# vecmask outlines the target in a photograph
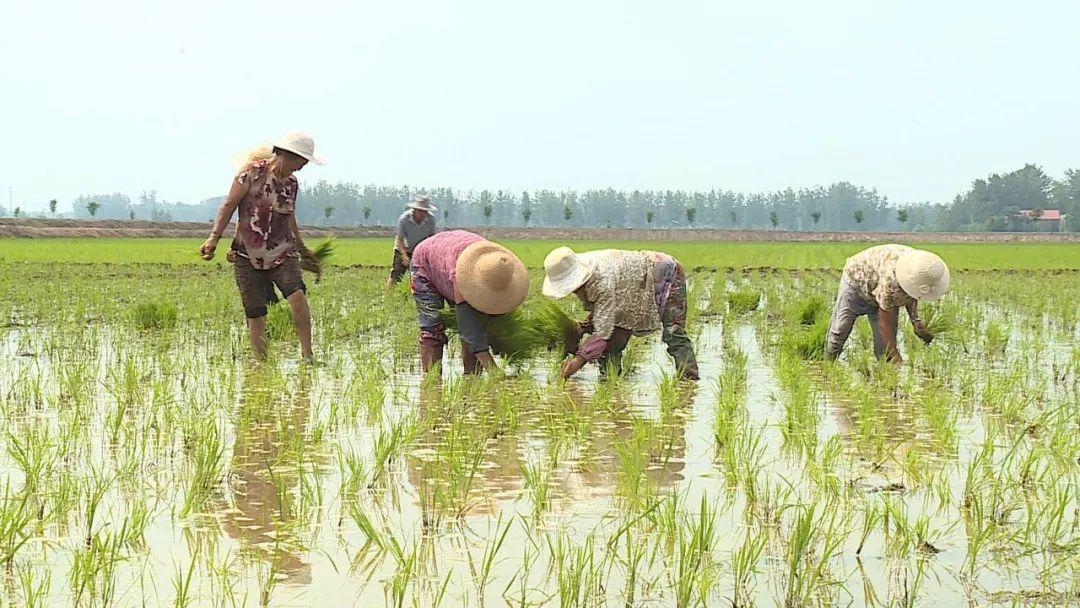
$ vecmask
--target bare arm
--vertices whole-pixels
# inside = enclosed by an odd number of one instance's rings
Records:
[[[394,249],[399,252],[399,253],[404,260],[408,261],[409,257],[407,252],[403,238],[400,235],[395,237]]]
[[[885,357],[891,362],[898,363],[902,362],[902,358],[898,350],[896,337],[899,314],[899,309],[878,309],[878,329],[885,342]]]
[[[930,344],[935,336],[928,329],[919,316],[918,311],[918,300],[912,300],[912,302],[906,305],[905,308],[913,326],[914,333],[926,344]]]
[[[210,236],[202,245],[199,250],[200,256],[205,260],[212,260],[217,244],[233,215],[239,203],[246,196],[250,185],[234,179],[228,195],[219,208]]]

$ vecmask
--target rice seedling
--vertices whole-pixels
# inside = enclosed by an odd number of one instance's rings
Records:
[[[767,537],[760,534],[753,534],[748,531],[744,536],[743,542],[732,549],[731,556],[731,569],[733,586],[729,601],[733,608],[741,608],[753,605],[752,600],[752,577],[757,571],[757,567],[766,544]]]
[[[521,309],[524,330],[546,336],[507,378],[419,379],[416,369],[416,328],[406,287],[383,295],[384,268],[353,267],[362,244],[338,241],[334,266],[311,299],[321,367],[303,370],[287,355],[248,371],[246,331],[228,268],[193,271],[184,266],[4,264],[0,279],[10,297],[0,301],[0,476],[0,556],[6,556],[0,602],[12,605],[287,604],[317,592],[365,604],[429,605],[504,601],[513,605],[767,605],[761,581],[775,582],[778,605],[1061,604],[1075,596],[1075,467],[1080,454],[1075,408],[1078,392],[1076,286],[1051,274],[957,270],[956,297],[921,310],[925,322],[939,312],[954,325],[927,348],[915,342],[905,323],[900,346],[909,364],[897,368],[874,360],[867,323],[860,322],[842,361],[819,367],[815,350],[798,344],[825,318],[839,272],[711,269],[691,274],[691,309],[705,382],[715,381],[715,402],[694,399],[693,388],[668,376],[653,382],[668,362],[655,339],[634,339],[622,359],[622,373],[568,383],[548,382],[559,362],[560,332],[572,327],[577,304],[531,297]],[[171,329],[142,329],[131,314],[148,292],[166,293],[180,271],[198,299],[180,304]],[[736,293],[744,290],[769,309],[740,317]],[[882,561],[865,573],[866,599],[858,597],[860,559]],[[293,330],[287,306],[276,306],[277,323],[286,338]],[[42,286],[55,280],[71,286],[63,303]],[[372,241],[372,261],[384,257],[388,242]],[[176,554],[176,534],[188,539],[189,553]],[[698,506],[701,495],[723,499]]]

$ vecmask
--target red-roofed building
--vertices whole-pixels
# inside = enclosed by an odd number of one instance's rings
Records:
[[[1016,217],[1029,224],[1031,230],[1043,232],[1058,232],[1061,228],[1062,214],[1060,210],[1056,209],[1037,210],[1029,209],[1022,209]]]

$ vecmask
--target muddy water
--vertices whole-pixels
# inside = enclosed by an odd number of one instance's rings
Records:
[[[348,497],[338,493],[344,481],[338,453],[352,450],[370,460],[378,425],[424,411],[432,399],[414,374],[388,381],[379,423],[341,427],[311,448],[313,430],[333,427],[332,409],[342,400],[343,380],[358,373],[347,364],[305,372],[285,366],[283,387],[259,386],[241,371],[208,381],[235,383],[236,405],[219,412],[226,476],[199,513],[182,517],[177,506],[190,471],[175,470],[175,461],[145,462],[143,482],[134,488],[113,487],[101,506],[107,523],[146,502],[153,514],[141,543],[115,566],[115,605],[166,605],[177,595],[172,582],[183,579],[193,561],[191,605],[368,606],[389,603],[395,581],[408,583],[405,604],[431,605],[448,579],[444,606],[538,602],[556,590],[544,581],[550,564],[544,535],[565,537],[579,545],[596,533],[598,546],[617,524],[618,444],[632,435],[636,418],[655,421],[671,435],[665,458],[651,460],[646,474],[658,494],[676,494],[691,513],[703,498],[720,506],[716,554],[723,563],[746,535],[746,495],[730,487],[718,470],[714,436],[715,390],[710,382],[723,368],[721,326],[709,323],[696,340],[703,380],[673,411],[664,411],[657,387],[671,364],[658,339],[649,340],[643,363],[624,392],[596,417],[589,443],[567,450],[552,471],[550,508],[536,520],[520,464],[549,458],[555,436],[534,411],[535,402],[525,399],[515,405],[519,418],[515,432],[490,438],[463,518],[439,517],[428,509],[423,489],[434,473],[430,466],[437,444],[420,439],[400,457],[393,458],[380,481]],[[863,458],[853,439],[858,415],[855,405],[821,390],[819,444],[838,436],[846,454],[836,470],[843,483],[868,496],[888,491],[902,497],[904,453],[920,439],[901,405],[883,404],[889,459],[877,463]],[[784,455],[782,392],[770,357],[751,324],[734,328],[731,337],[748,358],[747,412],[750,427],[762,429],[765,443],[763,477],[801,491],[809,486],[801,463]],[[966,540],[963,525],[951,525],[934,537],[939,553],[924,564],[928,574],[919,583],[919,606],[965,606],[986,601],[982,590],[1039,588],[1035,573],[1020,567],[986,571],[972,581],[959,578]],[[868,606],[903,597],[916,575],[909,560],[889,560],[881,533],[873,533],[858,558],[854,550],[858,534],[851,535],[831,568],[845,589],[838,595],[843,605]],[[83,532],[78,525],[51,525],[21,555],[39,581],[51,575],[48,604],[65,605],[75,600],[68,578]],[[32,375],[45,384],[58,382],[56,372],[32,354],[44,338],[8,332],[0,345],[8,363],[0,388],[8,394]],[[967,462],[985,431],[980,415],[960,418],[960,450],[926,461],[928,469],[945,472],[952,495],[961,495],[964,481],[957,463]],[[758,566],[754,598],[760,606],[777,604],[785,547],[768,546]],[[352,500],[403,549],[378,555],[348,510]],[[86,456],[88,464],[106,471],[114,458],[105,419],[90,419],[91,444],[102,447]],[[931,500],[910,500],[909,516],[927,515],[944,526],[963,520],[956,504],[937,510]],[[561,399],[588,404],[599,378],[593,367],[568,383]],[[477,585],[482,554],[508,522],[510,526],[486,587]],[[607,575],[605,593],[609,603],[621,602],[625,573],[613,568]],[[25,481],[9,455],[0,457],[0,474],[16,488]],[[118,355],[103,347],[93,373],[97,387],[109,382],[103,371]],[[645,605],[670,605],[671,598],[660,588],[641,591],[636,600]],[[722,568],[713,600],[719,605],[732,583]],[[529,369],[541,386],[548,385],[547,367]],[[17,595],[18,577],[10,572],[6,582],[10,595]],[[456,361],[447,362],[447,384],[454,383]],[[54,412],[44,409],[39,414],[52,429]],[[104,411],[110,398],[102,393],[96,399]]]

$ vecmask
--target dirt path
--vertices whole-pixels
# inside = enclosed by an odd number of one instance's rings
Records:
[[[936,232],[845,232],[758,230],[676,229],[529,228],[474,227],[469,229],[494,239],[593,240],[701,241],[868,242],[1080,242],[1080,233]],[[210,222],[157,222],[141,220],[82,220],[72,219],[0,218],[0,237],[46,238],[51,237],[118,237],[149,238],[160,237],[205,238],[210,228]],[[392,237],[392,228],[369,228],[304,226],[304,234],[316,237],[332,235],[343,237]]]

